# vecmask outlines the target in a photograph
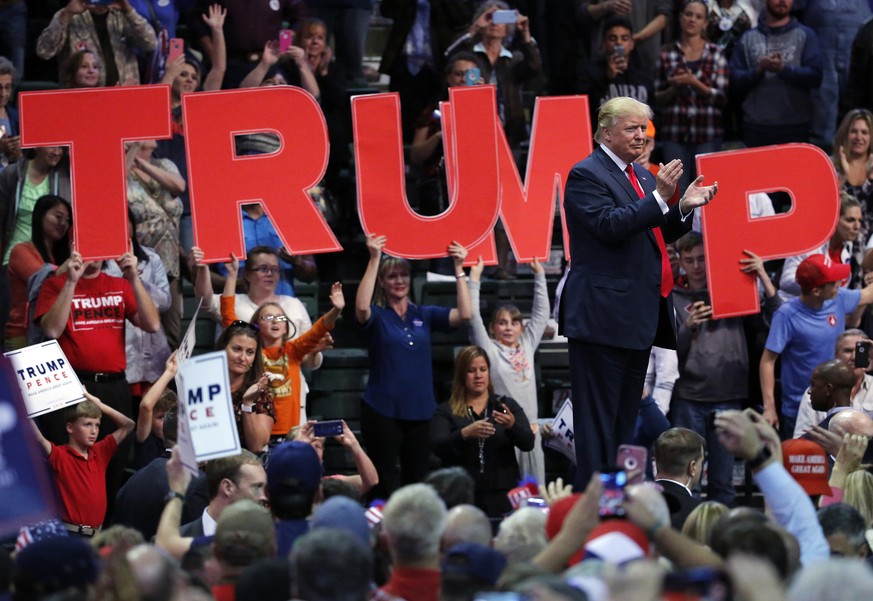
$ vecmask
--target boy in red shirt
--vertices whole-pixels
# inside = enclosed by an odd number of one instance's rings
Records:
[[[48,441],[34,424],[37,439],[47,455],[54,474],[63,506],[62,517],[65,526],[70,532],[88,537],[92,536],[98,532],[104,520],[107,506],[106,469],[121,442],[133,431],[135,424],[133,420],[107,405],[83,389],[86,400],[65,410],[65,423],[69,441],[66,445],[58,446]],[[104,413],[118,428],[109,435],[97,442],[101,419]]]

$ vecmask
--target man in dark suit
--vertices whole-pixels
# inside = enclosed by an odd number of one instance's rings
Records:
[[[656,483],[660,485],[670,511],[672,527],[680,531],[688,515],[701,501],[692,495],[692,490],[699,482],[703,471],[704,451],[704,439],[697,433],[687,428],[675,427],[663,432],[656,442],[654,453],[656,469]]]
[[[664,201],[672,196],[683,170],[679,159],[662,166],[656,178],[643,168],[632,164],[644,152],[647,123],[652,114],[648,106],[627,96],[609,100],[601,106],[595,140],[599,145],[589,157],[574,166],[568,177],[564,204],[572,256],[559,307],[562,332],[569,340],[577,471],[576,488],[584,489],[593,471],[613,465],[618,444],[631,442],[651,346],[677,348],[671,296],[672,278],[664,241],[671,242],[691,229],[693,210],[710,202],[717,190],[717,184],[702,187],[702,175],[693,182],[672,209]]]

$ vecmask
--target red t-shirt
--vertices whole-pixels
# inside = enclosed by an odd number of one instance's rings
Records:
[[[123,372],[126,367],[125,342],[125,319],[130,319],[137,313],[138,309],[131,285],[126,279],[107,275],[101,272],[96,278],[82,278],[77,282],[66,327],[58,342],[74,369],[87,372]],[[42,284],[34,317],[37,322],[53,305],[66,281],[66,275],[50,277]]]
[[[110,435],[99,441],[91,448],[87,459],[68,445],[59,446],[52,444],[49,458],[49,462],[54,472],[57,485],[63,504],[63,520],[72,524],[98,527],[102,525],[107,510],[107,494],[105,477],[107,466],[117,450],[117,444],[114,436]]]

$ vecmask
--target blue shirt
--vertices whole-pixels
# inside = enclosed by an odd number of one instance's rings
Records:
[[[266,214],[255,220],[242,210],[242,221],[246,253],[256,246],[268,246],[276,250],[284,246],[277,232]],[[293,265],[279,258],[279,279],[276,289],[276,294],[296,297],[293,286]],[[217,271],[223,275],[227,273],[223,264],[219,264]],[[245,260],[240,260],[240,273],[245,267]]]
[[[370,360],[370,373],[364,399],[375,411],[389,418],[411,420],[430,420],[436,408],[433,386],[431,335],[431,330],[447,332],[453,329],[449,323],[450,308],[437,306],[419,306],[409,302],[405,317],[401,318],[393,309],[372,305],[370,320],[364,325]]]
[[[797,298],[791,299],[780,307],[774,315],[765,348],[781,355],[782,414],[791,417],[796,417],[803,393],[808,388],[813,370],[820,364],[833,358],[834,348],[838,336],[845,331],[845,316],[856,309],[860,299],[861,291],[840,288],[834,298],[826,301],[820,309],[812,309]]]

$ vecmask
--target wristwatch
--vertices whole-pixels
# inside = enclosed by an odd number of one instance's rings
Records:
[[[165,504],[175,499],[179,499],[179,500],[184,502],[185,496],[184,494],[174,491],[170,490],[166,495],[164,499]]]
[[[772,457],[772,453],[767,446],[763,446],[756,457],[747,461],[748,469],[754,470],[758,468],[762,465]]]
[[[241,411],[245,413],[252,413],[253,411],[253,404],[248,404],[245,403],[241,404]]]

